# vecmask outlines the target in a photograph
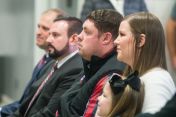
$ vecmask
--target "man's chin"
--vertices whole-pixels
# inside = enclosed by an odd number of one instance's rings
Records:
[[[48,56],[54,59],[57,59],[58,57],[56,54],[52,53],[47,53],[50,55]]]
[[[78,54],[81,55],[82,55],[82,51],[78,50]]]

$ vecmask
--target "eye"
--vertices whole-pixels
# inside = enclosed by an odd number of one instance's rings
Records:
[[[121,36],[125,36],[125,34],[121,32],[118,34]]]
[[[52,33],[52,35],[55,39],[56,38],[60,35],[57,33]]]
[[[42,28],[44,29],[42,30],[49,31],[49,28],[44,26]]]
[[[40,25],[38,23],[37,27],[40,28]]]
[[[89,35],[90,33],[91,35],[91,32],[86,30],[84,32]]]
[[[106,96],[103,92],[102,96],[106,98]]]
[[[84,33],[88,35],[91,34],[91,30],[89,30],[89,29],[85,27],[86,28],[83,28]]]

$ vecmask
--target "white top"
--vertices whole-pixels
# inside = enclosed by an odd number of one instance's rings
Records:
[[[142,76],[141,79],[144,83],[144,89],[145,93],[143,106],[142,111],[142,113],[152,113],[152,114],[157,112],[158,111],[165,105],[167,101],[171,99],[171,98],[175,93],[176,90],[175,87],[173,80],[170,75],[167,71],[161,68],[157,67],[158,68],[154,68],[149,71]]]

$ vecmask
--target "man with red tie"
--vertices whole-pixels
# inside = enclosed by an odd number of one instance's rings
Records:
[[[48,38],[49,34],[49,30],[54,19],[58,16],[62,16],[66,14],[62,10],[58,9],[49,9],[45,11],[44,11],[41,16],[38,23],[37,27],[36,38],[36,45],[40,48],[46,52],[46,53],[41,59],[35,67],[33,71],[31,80],[30,80],[25,89],[20,99],[14,102],[9,104],[2,107],[1,106],[0,116],[5,117],[9,115],[10,115],[18,109],[21,104],[29,94],[29,91],[33,83],[39,79],[45,73],[48,68],[48,67],[52,65],[54,61],[51,57],[49,57],[47,53],[48,53],[48,42],[45,40]]]

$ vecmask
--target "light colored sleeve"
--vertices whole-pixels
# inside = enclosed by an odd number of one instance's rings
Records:
[[[143,80],[145,87],[145,93],[143,106],[142,111],[142,113],[151,113],[151,114],[155,113],[161,109],[166,103],[167,101],[171,99],[171,98],[174,94],[176,89],[173,81],[171,77],[167,71],[161,70],[163,71],[155,71],[147,74],[140,78]]]

